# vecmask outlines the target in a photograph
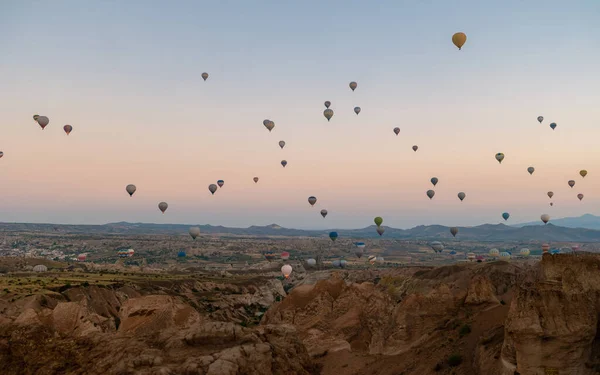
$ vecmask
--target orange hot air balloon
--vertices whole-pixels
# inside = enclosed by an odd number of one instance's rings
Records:
[[[465,43],[467,39],[467,35],[461,32],[457,32],[459,33],[455,33],[452,37],[452,41],[455,46],[460,50]]]

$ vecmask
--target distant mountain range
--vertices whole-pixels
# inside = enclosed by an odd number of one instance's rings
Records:
[[[470,227],[458,227],[457,240],[490,241],[534,241],[591,242],[600,241],[600,217],[587,214],[580,217],[557,219],[546,225],[538,225],[538,223],[527,223],[510,226],[502,224],[487,224]],[[0,223],[0,231],[12,231],[47,232],[98,235],[154,234],[161,235],[187,235],[190,226],[196,225],[137,223],[120,222],[101,225],[68,225],[17,223]],[[199,225],[202,234],[229,236],[274,237],[280,236],[285,237],[295,236],[316,237],[326,237],[330,231],[337,231],[341,238],[378,238],[375,225],[360,229],[303,230],[280,227],[277,223],[265,226],[251,226],[247,228],[230,228],[221,226]],[[400,229],[383,226],[386,230],[382,238],[410,240],[442,239],[447,240],[453,238],[450,232],[450,227],[439,225],[423,225],[408,229]],[[587,227],[574,227],[578,225]]]
[[[600,216],[596,216],[591,214],[587,214],[577,217],[570,217],[555,219],[550,220],[554,225],[559,226],[570,228],[580,228],[600,230]],[[540,220],[535,222],[531,222],[513,225],[513,226],[517,227],[521,227],[535,225],[544,225]]]

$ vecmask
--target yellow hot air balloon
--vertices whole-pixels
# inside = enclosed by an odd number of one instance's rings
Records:
[[[455,33],[452,37],[452,41],[456,47],[460,50],[461,50],[461,48],[465,43],[467,38],[465,33],[459,32],[457,33]]]
[[[583,177],[585,177],[587,174],[587,170],[582,170],[578,173]]]

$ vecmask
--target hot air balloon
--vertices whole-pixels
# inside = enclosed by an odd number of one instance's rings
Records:
[[[329,233],[329,237],[334,243],[338,237],[338,233],[334,231]]]
[[[215,184],[210,184],[208,188],[212,195],[214,195],[214,194],[217,190],[217,185]]]
[[[459,192],[458,195],[458,199],[459,197],[460,201],[463,201],[466,196],[467,195],[463,192]]]
[[[65,125],[63,128],[66,134],[69,135],[70,133],[73,129],[74,128],[70,125]]]
[[[413,145],[412,147],[413,151],[417,152],[416,151],[418,150],[418,146],[417,145]]]
[[[281,163],[281,165],[285,168],[287,164],[287,161],[286,160],[282,160]]]
[[[279,140],[279,145],[281,149],[283,149],[286,143],[284,142],[286,141],[281,140],[280,142]]]
[[[353,81],[351,82],[350,82],[349,86],[352,90],[353,92],[357,87],[357,83]]]
[[[434,197],[435,193],[436,192],[432,190],[428,190],[426,193],[426,194],[431,200]]]
[[[465,43],[467,39],[466,34],[465,34],[461,32],[456,32],[452,37],[452,41],[455,46],[460,50]]]
[[[38,123],[41,127],[43,129],[49,124],[49,120],[48,117],[44,116],[39,116],[37,120]]]
[[[271,251],[266,251],[264,254],[265,259],[269,262],[271,262],[276,259],[276,255]]]
[[[520,251],[520,255],[524,257],[528,257],[530,254],[530,250],[526,248],[522,248]]]
[[[505,213],[502,213],[502,216],[505,221],[509,219],[508,218],[510,217],[510,214],[507,212],[503,212]]]
[[[130,184],[126,186],[126,190],[129,195],[131,196],[135,193],[136,189],[136,186],[132,184]]]
[[[159,210],[164,214],[164,213],[168,207],[168,204],[165,202],[160,202],[158,205]]]
[[[542,248],[543,253],[547,253],[549,251],[550,247],[550,245],[548,244],[544,244],[543,243]]]
[[[356,107],[355,106],[354,111],[357,115],[360,113],[361,109],[360,107]]]
[[[307,265],[311,267],[315,266],[316,264],[316,260],[312,258],[310,258],[306,260]]]
[[[288,260],[290,256],[289,252],[288,252],[285,251],[281,253],[281,259],[284,260]]]
[[[556,128],[557,124],[555,123],[551,123],[550,126],[552,129],[553,130]]]
[[[436,177],[432,177],[431,180],[430,180],[434,187],[435,187],[438,182],[438,178]]]
[[[437,241],[434,241],[429,244],[429,245],[436,253],[440,253],[443,251],[444,247],[444,246],[441,242]]]
[[[575,181],[574,180],[570,180],[569,179],[568,184],[571,188],[575,185]]]
[[[133,256],[135,252],[134,250],[130,248],[130,249],[127,250],[127,255],[128,257],[132,257]]]
[[[535,170],[534,167],[528,167],[527,170],[530,174],[531,175],[533,174]]]
[[[553,202],[550,202],[550,206],[553,206]]]
[[[313,196],[312,197],[311,195],[308,199],[309,204],[313,207],[317,200],[317,198]]]
[[[587,174],[588,173],[587,170],[580,170],[579,175],[580,173],[581,177],[585,177]]]
[[[281,271],[283,275],[286,279],[288,279],[292,272],[292,267],[293,266],[285,264],[287,265],[282,266]]]
[[[376,262],[379,264],[383,264],[384,262],[384,258],[380,256],[378,257],[376,257]]]
[[[2,153],[4,152],[0,151],[0,158],[2,158],[4,154]]]
[[[542,123],[544,118],[543,116],[538,116],[537,119],[539,123]]]
[[[339,264],[340,268],[344,268],[346,267],[347,261],[343,259],[339,261]]]
[[[358,258],[360,259],[362,256],[364,251],[363,248],[365,247],[362,247],[356,246],[356,248],[354,252],[354,253],[357,257]]]
[[[584,197],[584,195],[580,193],[580,194],[577,195],[577,198],[581,201]]]
[[[468,252],[470,253],[467,253],[467,259],[472,262],[473,261],[476,259],[476,254],[472,252]]]
[[[496,160],[500,163],[503,161],[504,157],[505,157],[503,153],[497,153],[495,156]]]
[[[551,250],[550,251],[550,252],[552,255],[559,254],[562,252],[558,249],[553,249]]]
[[[329,101],[325,101],[324,104],[326,108],[329,108],[331,104],[331,102]]]
[[[224,183],[224,180],[219,180],[218,179],[217,184],[220,188],[223,187]]]
[[[333,260],[332,262],[332,266],[336,268],[339,267],[340,267],[340,260]]]
[[[579,250],[579,245],[572,245],[571,248],[572,251],[575,252]]]
[[[189,235],[195,240],[200,234],[200,228],[198,227],[190,227],[189,230]]]
[[[552,191],[549,191],[547,194],[549,198],[552,198],[554,194]]]
[[[458,228],[456,227],[452,227],[451,229],[450,227],[450,232],[453,236],[454,238],[458,232]]]
[[[34,122],[35,120],[37,123],[37,121],[40,116],[36,114],[37,115],[33,115]]]
[[[323,218],[325,218],[327,216],[328,212],[328,211],[324,209],[323,208],[320,212]]]
[[[80,254],[77,256],[77,260],[81,262],[82,262],[86,261],[87,257],[87,255],[85,254]]]
[[[263,121],[263,125],[271,132],[275,125],[274,122],[268,119],[266,119]]]
[[[256,184],[257,183],[259,179],[258,177],[254,177],[253,180]]]
[[[33,267],[33,271],[36,272],[47,272],[48,270],[48,268],[44,265],[37,265]]]
[[[380,225],[384,222],[383,221],[382,217],[375,217],[374,219],[374,223],[378,226],[382,226]]]
[[[393,130],[396,135],[398,135],[400,133],[400,129],[399,127],[395,127]]]
[[[329,122],[330,120],[334,114],[334,111],[332,109],[328,108],[329,109],[324,110],[323,114],[326,118]]]
[[[376,230],[379,235],[382,236],[385,231],[384,227],[379,226]]]
[[[368,257],[368,260],[371,265],[373,265],[374,264],[376,260],[376,256],[372,255]]]
[[[498,249],[497,248],[493,248],[489,251],[489,255],[493,257],[497,257],[500,253]]]
[[[207,74],[209,73],[203,72],[205,73],[201,73],[203,74],[201,75],[204,81],[206,81],[209,75]]]
[[[186,252],[184,251],[180,251],[177,253],[177,257],[182,258],[186,257]]]
[[[510,261],[511,257],[511,255],[507,252],[501,252],[499,256],[500,260],[505,261]]]
[[[547,214],[543,214],[542,216],[541,214],[541,220],[545,223],[543,224],[547,224],[550,219],[550,216]]]

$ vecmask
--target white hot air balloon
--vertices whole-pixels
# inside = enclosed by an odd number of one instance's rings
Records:
[[[287,264],[283,266],[282,265],[281,271],[283,275],[286,279],[291,275],[292,271],[292,266]]]
[[[192,227],[189,229],[189,233],[191,237],[195,240],[200,234],[200,228],[198,227]]]

